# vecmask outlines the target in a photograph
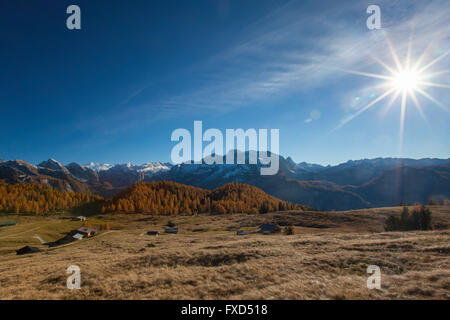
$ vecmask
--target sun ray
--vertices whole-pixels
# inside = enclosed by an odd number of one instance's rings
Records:
[[[420,56],[416,61],[413,67],[412,66],[412,70],[417,70],[426,56],[432,45],[435,41],[435,39],[433,39],[427,46],[424,50]]]
[[[413,33],[411,31],[410,35],[408,45],[406,61],[406,69],[410,69],[411,56],[412,46]]]
[[[447,56],[450,51],[449,49],[448,51],[444,53],[429,63],[425,66],[421,68],[418,72],[419,73],[421,73],[425,71],[434,64],[442,59],[446,56]]]
[[[431,129],[431,127],[426,116],[423,111],[422,107],[418,99],[417,98],[416,94],[413,90],[410,94],[411,98],[413,101],[419,113],[422,118],[426,123],[429,128]]]
[[[393,58],[398,70],[400,70],[399,71],[403,69],[402,64],[400,62],[397,54],[393,47],[391,42],[388,36],[386,36],[386,40],[391,52]]]
[[[370,54],[373,59],[382,66],[386,69],[391,73],[394,74],[396,71],[391,67],[382,61],[381,60],[371,53],[372,54]]]
[[[396,91],[392,96],[388,103],[385,107],[381,112],[381,116],[384,117],[390,109],[393,104],[396,100],[400,94],[400,91]]]
[[[432,73],[429,73],[422,75],[421,76],[422,79],[430,78],[440,75],[445,74],[450,72],[450,69],[445,69],[447,70],[443,70]]]
[[[403,156],[402,155],[402,151],[404,134],[404,124],[406,109],[406,92],[405,90],[402,94],[401,109],[400,123],[399,138],[399,157]]]
[[[431,101],[433,102],[444,110],[444,111],[449,112],[450,112],[450,110],[444,105],[429,94],[423,90],[419,88],[416,89],[416,90]]]
[[[378,74],[363,72],[353,70],[341,69],[337,69],[339,70],[350,74],[354,74],[363,76],[375,78],[387,80],[391,80],[394,78],[390,76],[385,76]]]
[[[448,85],[436,83],[425,81],[420,81],[417,83],[422,84],[426,86],[438,87],[443,88],[450,88],[450,85]]]
[[[347,119],[341,121],[341,122],[333,131],[338,129],[347,123],[351,121],[355,118],[362,113],[366,111],[373,106],[373,105],[382,100],[390,94],[396,89],[392,88],[390,89],[380,96],[373,100],[365,106],[352,115]]]

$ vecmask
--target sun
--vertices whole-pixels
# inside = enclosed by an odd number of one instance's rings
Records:
[[[429,87],[450,88],[449,84],[443,84],[432,82],[429,79],[442,74],[449,73],[450,70],[441,68],[441,71],[430,73],[429,68],[445,58],[450,52],[450,50],[448,50],[426,64],[422,63],[426,60],[429,46],[420,57],[414,60],[411,55],[412,43],[412,33],[408,45],[408,49],[405,61],[400,60],[388,37],[386,35],[386,41],[390,50],[395,66],[389,66],[389,64],[372,55],[373,59],[387,71],[385,74],[377,74],[351,70],[337,69],[347,73],[384,80],[378,87],[386,88],[386,91],[374,99],[350,116],[340,122],[334,130],[338,129],[389,96],[392,96],[385,110],[389,110],[397,99],[400,98],[400,125],[399,123],[400,134],[399,149],[401,154],[403,139],[404,123],[407,104],[407,100],[411,100],[423,119],[428,123],[417,95],[419,94],[432,102],[445,111],[450,112],[448,107],[433,97],[427,90]]]
[[[412,92],[417,89],[418,89],[421,82],[421,78],[419,73],[409,69],[400,71],[392,76],[392,80],[390,83],[391,86],[401,93],[406,92]]]
[[[449,89],[450,85],[432,82],[430,79],[438,75],[449,73],[449,69],[440,68],[441,71],[430,73],[430,67],[436,64],[447,56],[450,52],[450,49],[425,64],[423,63],[427,58],[428,50],[431,44],[425,50],[420,57],[414,60],[411,55],[412,49],[412,33],[410,36],[406,58],[403,62],[400,60],[389,39],[386,34],[386,41],[391,53],[395,66],[391,66],[374,55],[371,56],[375,61],[387,71],[383,74],[377,74],[351,70],[337,69],[352,74],[379,79],[384,81],[376,87],[382,87],[387,90],[350,116],[343,119],[333,131],[340,128],[374,106],[379,102],[390,96],[390,101],[387,103],[385,111],[389,110],[397,99],[400,98],[399,148],[398,153],[401,158],[402,151],[405,121],[405,117],[407,106],[407,100],[411,100],[422,118],[430,126],[418,98],[419,94],[432,102],[443,110],[450,113],[450,109],[427,92],[428,87],[444,88]]]

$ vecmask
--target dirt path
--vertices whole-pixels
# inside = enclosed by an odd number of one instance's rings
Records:
[[[118,232],[122,232],[118,230],[112,230],[104,233],[102,233],[94,237],[82,240],[79,240],[71,242],[70,243],[58,246],[45,249],[46,248],[41,248],[41,252],[43,252],[57,249],[65,247],[76,244],[85,243],[83,242],[93,240],[108,234]],[[5,255],[0,255],[0,259],[10,256],[15,255],[17,254],[13,251],[12,253],[4,254]],[[33,237],[36,238],[40,240],[42,245],[46,243],[42,238],[41,238],[37,235]]]
[[[13,238],[21,235],[24,234],[41,229],[43,227],[37,227],[17,233],[13,234],[5,235],[0,237],[0,239]],[[64,222],[66,221],[58,221],[51,224],[54,225],[59,224]]]
[[[38,230],[42,227],[37,227],[29,230],[24,231],[14,234],[7,235],[2,237],[0,237],[0,239],[13,238],[20,235],[33,231]]]

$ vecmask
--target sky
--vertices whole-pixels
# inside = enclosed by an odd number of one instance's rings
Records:
[[[350,160],[381,157],[450,158],[449,68],[450,6],[447,0],[412,1],[244,0],[151,1],[147,0],[69,0],[50,1],[2,0],[0,7],[0,159],[21,159],[36,164],[51,157],[65,163],[143,163],[153,161],[169,161],[172,148],[171,133],[179,127],[193,131],[193,121],[202,120],[204,129],[280,129],[280,154],[297,162],[336,164]],[[418,70],[427,67],[420,75],[430,76],[414,95],[406,95],[403,108],[401,95],[391,103],[390,96],[370,105],[388,89],[386,78],[397,65],[406,66],[408,51],[411,63],[420,62]],[[81,8],[81,30],[68,30],[66,8],[74,3]],[[381,29],[368,29],[366,8],[374,3],[381,8]],[[382,75],[374,78],[368,74]]]

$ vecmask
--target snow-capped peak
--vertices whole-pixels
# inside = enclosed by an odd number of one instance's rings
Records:
[[[93,162],[92,162],[88,164],[83,166],[89,168],[97,172],[101,171],[105,171],[113,167],[115,165],[105,163],[101,164]]]
[[[139,166],[137,170],[140,172],[144,172],[144,173],[148,172],[155,173],[163,171],[167,171],[171,169],[172,165],[170,163],[156,162],[152,162],[150,163],[146,163],[140,166]]]
[[[84,166],[93,170],[97,172],[102,171],[106,171],[112,168],[117,168],[145,173],[155,173],[170,170],[172,166],[170,163],[158,162],[153,162],[147,163],[140,165],[134,165],[130,162],[125,163],[121,164],[109,164],[105,163],[101,164],[92,162]]]

